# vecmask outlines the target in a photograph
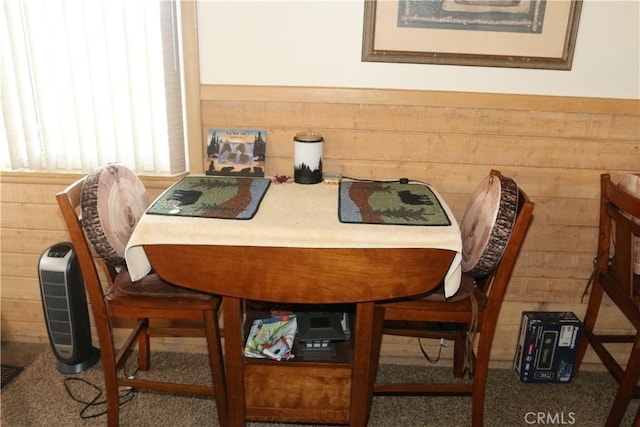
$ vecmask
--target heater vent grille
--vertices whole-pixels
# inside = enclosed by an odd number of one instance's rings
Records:
[[[87,304],[83,278],[72,245],[68,243],[60,243],[46,250],[40,257],[39,272],[41,296],[48,333],[52,349],[58,359],[58,370],[63,373],[77,373],[96,363],[99,357],[99,352],[91,344],[91,335]]]

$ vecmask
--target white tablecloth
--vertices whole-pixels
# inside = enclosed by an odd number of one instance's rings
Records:
[[[145,214],[138,223],[128,243],[125,254],[129,271],[133,280],[138,280],[150,271],[151,267],[141,245],[163,244],[296,247],[313,248],[435,248],[455,251],[456,255],[445,278],[445,296],[451,296],[458,290],[461,274],[461,253],[462,247],[460,230],[453,213],[434,188],[433,193],[438,197],[452,224],[448,226],[410,226],[367,224],[342,224],[338,218],[338,198],[339,186],[323,184],[307,185],[288,183],[284,184],[271,184],[254,218],[250,220],[221,219]]]

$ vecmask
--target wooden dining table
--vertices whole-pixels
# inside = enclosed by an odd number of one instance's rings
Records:
[[[445,227],[345,223],[338,220],[339,186],[326,184],[306,185],[289,183],[270,185],[254,216],[247,220],[145,214],[135,228],[126,250],[128,268],[134,280],[154,270],[167,281],[189,288],[221,295],[222,302],[227,400],[230,426],[242,426],[247,421],[268,421],[366,426],[370,410],[382,336],[383,311],[376,302],[421,295],[443,284],[448,295],[456,292],[459,283],[461,242],[459,227],[451,211],[436,190],[432,188],[451,222]],[[300,355],[285,361],[245,358],[243,350],[251,315],[247,301],[258,301],[264,304],[350,305],[353,325],[350,339],[337,345],[335,354],[323,358]]]

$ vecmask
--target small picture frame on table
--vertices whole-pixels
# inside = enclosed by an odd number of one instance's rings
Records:
[[[266,130],[256,129],[208,129],[205,151],[205,163],[204,167],[206,175],[225,176],[264,177],[267,134]]]

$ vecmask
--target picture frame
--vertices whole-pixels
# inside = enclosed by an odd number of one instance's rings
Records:
[[[496,67],[571,70],[582,4],[582,0],[365,0],[363,30],[362,61]]]
[[[224,176],[264,177],[266,154],[267,132],[263,129],[216,129],[208,129],[205,150],[204,169],[206,175]]]

